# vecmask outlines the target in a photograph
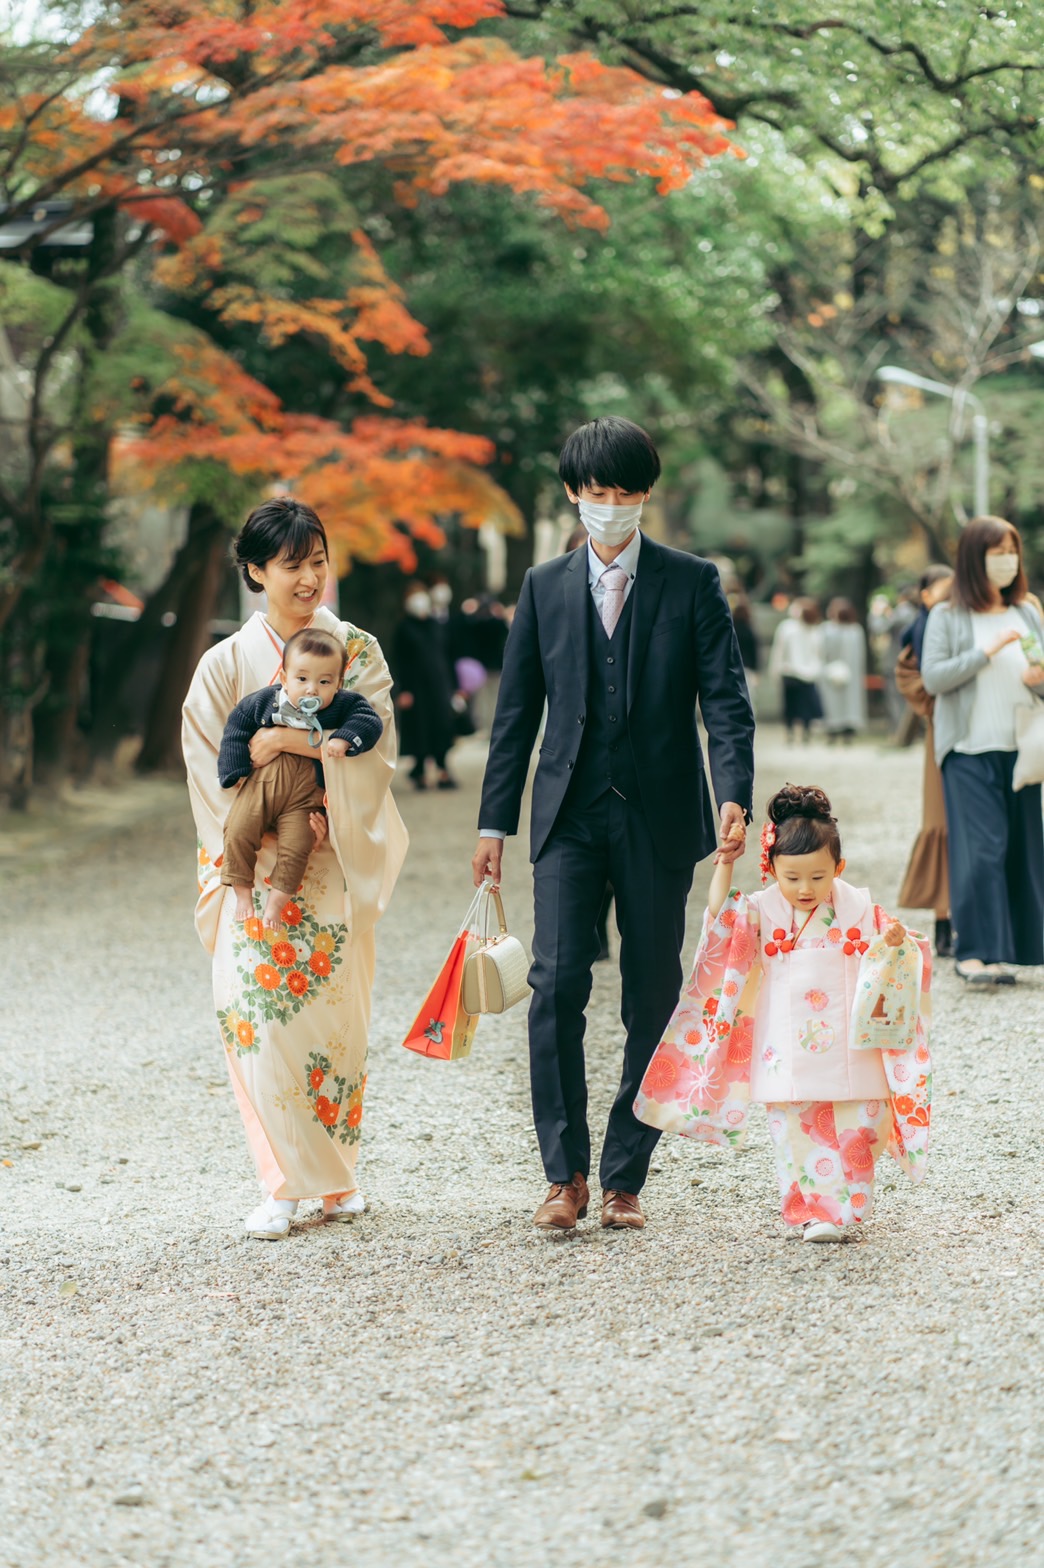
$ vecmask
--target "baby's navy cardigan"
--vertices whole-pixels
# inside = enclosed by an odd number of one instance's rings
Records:
[[[219,752],[218,771],[221,786],[227,789],[254,771],[249,749],[250,738],[262,727],[272,727],[272,715],[279,686],[269,686],[244,698],[233,708],[225,727]],[[317,714],[324,731],[328,730],[348,744],[348,755],[359,755],[373,749],[383,734],[383,723],[371,704],[362,695],[341,689],[337,692],[329,705]]]

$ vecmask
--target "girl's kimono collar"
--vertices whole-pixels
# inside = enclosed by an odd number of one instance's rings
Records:
[[[864,939],[869,939],[873,932],[873,902],[868,888],[857,888],[839,878],[835,878],[828,901],[834,909],[836,922],[843,931],[858,926]],[[771,930],[777,927],[790,928],[795,912],[773,880],[760,896],[759,901],[763,928]]]

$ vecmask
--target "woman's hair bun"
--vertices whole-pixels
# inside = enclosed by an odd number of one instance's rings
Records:
[[[829,822],[834,822],[830,801],[823,790],[810,786],[795,786],[788,783],[771,798],[767,807],[769,819],[778,826],[791,818],[798,817]]]

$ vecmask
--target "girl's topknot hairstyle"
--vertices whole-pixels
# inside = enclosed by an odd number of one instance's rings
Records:
[[[823,848],[828,848],[836,865],[841,859],[841,843],[839,829],[827,795],[820,788],[787,784],[771,798],[767,808],[768,816],[776,831],[767,855],[770,863],[779,855],[800,855],[814,853]]]

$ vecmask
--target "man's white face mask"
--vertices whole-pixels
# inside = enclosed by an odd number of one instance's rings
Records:
[[[612,547],[623,543],[629,538],[640,521],[643,503],[616,506],[579,499],[578,506],[580,519],[587,532],[596,542]]]
[[[428,594],[419,592],[408,595],[403,605],[407,613],[417,618],[423,619],[430,616],[432,607],[431,600]]]

